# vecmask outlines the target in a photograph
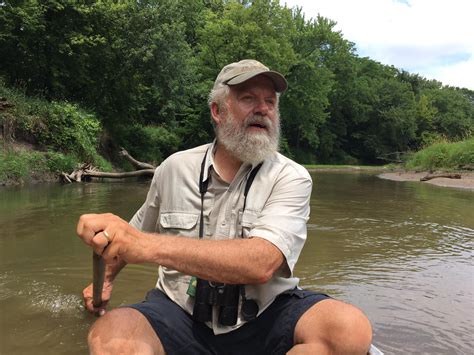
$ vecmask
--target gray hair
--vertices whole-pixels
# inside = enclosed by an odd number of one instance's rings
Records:
[[[213,103],[218,103],[216,104],[221,108],[228,96],[230,91],[230,89],[228,85],[221,85],[216,88],[213,88],[209,94],[208,99],[208,104],[210,108],[212,104]]]
[[[217,88],[213,88],[210,92],[208,98],[208,105],[210,109],[213,103],[216,103],[218,106],[220,111],[225,111],[226,109],[226,102],[225,102],[230,92],[230,89],[228,85],[219,85]],[[216,133],[217,128],[216,124],[212,118],[212,115],[211,117],[211,122],[215,132]]]

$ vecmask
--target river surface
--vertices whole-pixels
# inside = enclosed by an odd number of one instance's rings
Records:
[[[450,189],[416,183],[381,180],[371,173],[313,173],[314,185],[311,203],[312,210],[308,228],[308,240],[295,270],[304,287],[325,292],[361,307],[372,321],[374,332],[374,343],[387,354],[472,354],[474,350],[473,246],[474,232],[474,191]],[[148,182],[112,182],[63,185],[56,184],[19,188],[0,188],[0,354],[87,354],[86,333],[95,318],[85,312],[81,304],[81,290],[92,280],[92,253],[75,235],[75,225],[80,214],[91,212],[113,212],[128,220],[146,197]],[[146,291],[155,285],[157,273],[153,265],[131,265],[123,271],[116,282],[111,307],[142,300]]]

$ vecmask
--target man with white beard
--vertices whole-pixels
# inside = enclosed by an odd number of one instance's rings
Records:
[[[293,270],[305,241],[312,181],[306,169],[277,152],[280,132],[280,121],[278,108],[279,94],[287,89],[285,77],[254,60],[243,60],[225,66],[219,74],[209,97],[209,106],[217,137],[213,143],[173,154],[157,168],[145,202],[129,223],[112,214],[82,215],[77,226],[78,236],[107,262],[102,305],[96,309],[92,304],[92,285],[85,288],[83,296],[88,310],[102,315],[92,327],[88,339],[91,354],[330,354],[364,354],[369,350],[372,334],[370,323],[361,310],[320,293],[300,289]],[[144,302],[104,312],[111,294],[113,281],[125,264],[145,262],[159,264],[159,278],[155,288],[148,293]]]

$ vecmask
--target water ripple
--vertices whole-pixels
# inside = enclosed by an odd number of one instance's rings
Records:
[[[14,272],[9,271],[0,275],[0,301],[7,303],[9,301],[17,302],[20,300],[25,303],[22,307],[30,312],[47,312],[53,317],[58,317],[66,315],[71,315],[83,318],[82,312],[84,309],[81,297],[76,294],[68,294],[63,292],[60,286],[33,279],[27,279],[14,275]]]

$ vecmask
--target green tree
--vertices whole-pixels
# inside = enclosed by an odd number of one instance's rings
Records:
[[[291,10],[280,7],[278,1],[262,0],[249,2],[229,1],[217,9],[209,9],[204,13],[205,18],[204,25],[198,32],[199,43],[197,49],[203,76],[212,81],[223,66],[231,62],[249,58],[257,59],[274,69],[285,73],[296,58],[286,32],[291,31]]]
[[[415,102],[414,95],[410,85],[397,79],[397,70],[392,67],[383,66],[367,58],[360,58],[359,62],[355,89],[352,92],[352,99],[349,111],[349,117],[347,130],[348,134],[347,143],[344,148],[346,152],[364,162],[376,162],[392,153],[407,151],[416,137]]]
[[[281,109],[284,152],[303,162],[379,162],[387,154],[414,149],[441,137],[455,140],[472,135],[474,111],[474,94],[473,90],[443,87],[441,83],[357,56],[354,45],[335,30],[336,22],[320,16],[307,20],[299,8],[289,9],[277,0],[163,0],[125,1],[97,0],[78,1],[68,0],[4,0],[0,5],[0,75],[9,86],[20,86],[28,95],[39,95],[52,101],[65,100],[80,104],[87,112],[94,111],[114,142],[125,146],[139,158],[158,161],[177,149],[186,148],[209,141],[212,130],[207,103],[207,95],[219,70],[227,63],[247,58],[254,58],[285,74],[290,85],[288,90],[281,98]]]
[[[288,91],[283,97],[281,106],[284,134],[290,147],[290,151],[295,158],[306,163],[313,163],[320,159],[322,154],[330,144],[324,135],[324,129],[329,118],[329,96],[334,84],[333,74],[327,64],[328,53],[335,50],[336,43],[339,35],[332,30],[335,23],[319,16],[316,20],[306,21],[300,9],[293,10],[293,31],[289,32],[297,58],[291,66],[287,76],[289,87]]]
[[[458,140],[469,136],[473,133],[474,127],[474,102],[466,95],[465,91],[455,88],[449,87],[445,87],[441,89],[430,89],[422,91],[429,99],[432,103],[433,109],[432,126],[434,131],[447,138],[453,140]]]

